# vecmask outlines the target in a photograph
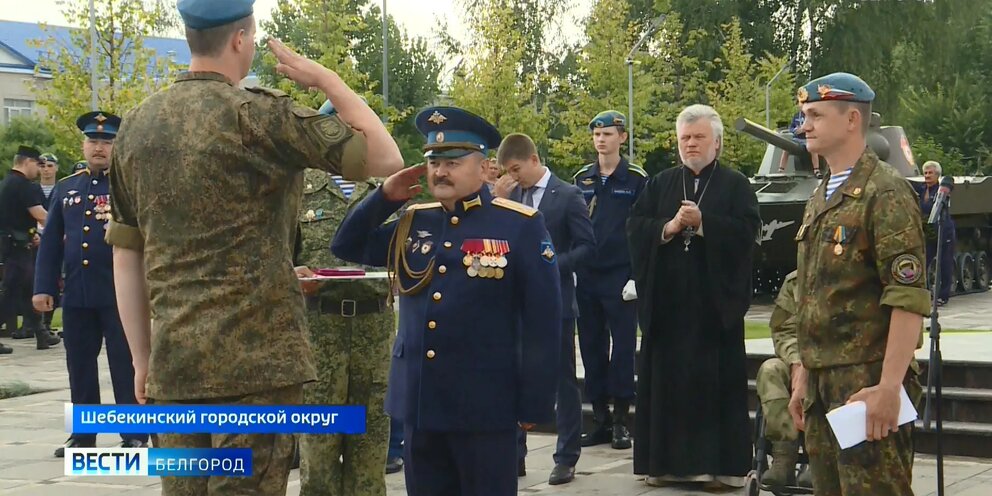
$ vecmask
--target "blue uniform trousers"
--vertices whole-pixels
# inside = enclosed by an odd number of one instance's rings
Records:
[[[634,377],[637,322],[637,310],[636,301],[623,301],[621,294],[628,280],[627,271],[618,269],[611,271],[588,271],[579,276],[579,283],[576,289],[576,297],[579,310],[578,327],[580,349],[585,372],[585,392],[588,401],[606,401],[611,398],[633,402],[635,395]]]
[[[938,296],[939,299],[948,300],[952,290],[954,266],[954,256],[956,241],[953,236],[948,239],[945,235],[945,240],[941,255],[940,266],[940,290]],[[937,241],[935,240],[928,240],[926,246],[926,253],[928,270],[936,270],[936,265],[934,262],[937,255]]]
[[[98,308],[63,307],[63,337],[65,346],[72,404],[101,404],[98,368],[98,358],[105,338],[107,346],[107,354],[116,404],[135,404],[134,383],[134,372],[131,354],[116,307],[110,306]],[[74,438],[84,443],[95,442],[96,434],[73,434]],[[134,439],[147,442],[148,434],[121,434],[125,440]]]
[[[517,429],[471,432],[436,432],[417,429],[414,425],[408,423],[404,425],[405,443],[405,476],[407,495],[415,496],[515,496],[517,492]]]
[[[391,418],[389,443],[387,455],[390,458],[403,457],[403,451],[404,430],[402,421],[395,418]]]
[[[574,467],[579,459],[581,448],[581,391],[576,376],[575,347],[575,319],[563,319],[562,324],[561,369],[558,382],[556,401],[556,421],[557,441],[556,450],[553,456],[555,463]],[[524,459],[528,451],[526,443],[527,433],[521,429],[518,436],[518,456],[520,460]]]

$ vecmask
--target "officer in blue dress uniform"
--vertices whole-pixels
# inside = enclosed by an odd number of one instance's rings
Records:
[[[493,197],[485,185],[486,151],[499,146],[500,133],[481,117],[453,107],[432,107],[416,117],[417,128],[427,137],[426,163],[396,173],[345,218],[332,243],[332,250],[339,258],[368,265],[389,267],[400,292],[399,331],[394,347],[386,405],[389,415],[404,422],[405,476],[409,495],[515,495],[517,490],[517,429],[553,420],[560,344],[561,291],[555,250],[539,211],[512,201]],[[426,174],[430,191],[439,202],[409,206],[399,220],[382,224],[420,190],[419,179]]]
[[[134,373],[130,351],[118,313],[114,288],[112,248],[104,242],[105,229],[110,218],[110,192],[108,171],[113,143],[122,119],[109,113],[96,111],[81,115],[76,124],[84,135],[83,150],[88,167],[60,181],[52,192],[47,224],[42,237],[37,260],[33,300],[35,309],[41,313],[53,309],[53,297],[59,294],[58,281],[64,263],[65,278],[61,305],[63,309],[63,328],[72,404],[101,404],[97,359],[105,338],[115,399],[118,404],[136,404],[134,389]],[[55,457],[63,457],[65,447],[95,447],[96,436],[91,434],[72,434],[63,446],[56,450]],[[147,445],[148,435],[122,434],[124,447],[143,447]]]
[[[634,377],[637,320],[636,295],[633,282],[625,228],[630,209],[641,192],[648,178],[647,171],[621,157],[620,148],[627,138],[624,115],[615,111],[603,111],[589,123],[598,156],[597,161],[581,168],[572,179],[582,191],[593,223],[598,255],[577,269],[576,297],[579,311],[578,326],[580,350],[585,371],[585,395],[593,403],[595,428],[582,436],[582,447],[610,443],[614,449],[629,449],[632,444],[627,427],[629,410],[635,396]],[[609,401],[612,397],[614,405],[613,416],[609,411]]]

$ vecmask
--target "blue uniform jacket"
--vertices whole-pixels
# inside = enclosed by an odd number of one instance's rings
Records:
[[[631,208],[643,189],[649,176],[641,167],[628,163],[626,158],[622,158],[617,168],[604,184],[601,180],[598,163],[589,164],[579,170],[573,178],[574,183],[582,192],[590,213],[597,247],[596,256],[584,266],[599,272],[610,271],[622,275],[624,282],[630,278],[630,258],[625,227]],[[581,268],[577,271],[582,274]]]
[[[61,307],[96,308],[116,305],[113,275],[112,249],[104,240],[106,225],[110,218],[110,204],[109,177],[106,172],[98,172],[85,169],[61,180],[52,192],[45,229],[42,235],[36,262],[34,293],[59,296],[58,279],[64,264],[65,284]]]
[[[489,431],[515,428],[518,422],[543,423],[553,420],[558,373],[561,319],[561,293],[556,255],[540,212],[508,200],[494,200],[486,187],[458,203],[455,211],[447,212],[439,203],[411,206],[403,216],[413,216],[408,238],[401,241],[410,271],[430,270],[432,279],[418,292],[400,297],[399,332],[394,346],[386,408],[390,415],[420,429],[435,431]],[[403,204],[386,200],[380,189],[358,204],[343,221],[332,243],[332,252],[340,258],[365,265],[385,266],[398,221],[382,225]],[[465,253],[481,240],[494,240],[509,251],[500,278],[470,277]],[[397,276],[404,289],[416,284],[401,263]]]
[[[928,187],[925,183],[910,182],[919,197],[919,204],[922,216],[922,221],[925,227],[931,214],[937,194],[940,187],[939,183]],[[954,221],[949,212],[944,217],[944,241],[946,242],[956,238],[955,227]],[[929,188],[929,195],[926,194]],[[953,192],[953,186],[950,191]],[[936,229],[936,223],[933,227]],[[936,234],[933,238],[936,239]]]

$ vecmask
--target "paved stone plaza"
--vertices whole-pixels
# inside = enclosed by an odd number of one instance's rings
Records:
[[[15,354],[0,356],[0,384],[22,382],[45,392],[0,401],[0,495],[49,495],[96,496],[126,494],[137,496],[160,494],[156,478],[70,478],[63,476],[62,460],[53,458],[52,453],[68,436],[64,431],[63,404],[69,401],[64,349],[60,346],[52,350],[36,351],[33,340],[13,340],[5,338],[4,342],[14,346]],[[616,451],[606,446],[584,449],[577,468],[578,476],[573,483],[562,486],[548,486],[547,479],[552,467],[553,436],[536,434],[529,439],[528,475],[520,481],[520,495],[564,494],[577,495],[674,495],[706,494],[692,488],[650,488],[632,474],[632,450]],[[959,496],[986,496],[992,493],[992,460],[953,459],[945,462],[945,494]],[[941,312],[942,325],[949,329],[992,329],[992,292],[954,298]],[[942,346],[946,360],[992,360],[992,333],[944,334]],[[918,496],[936,494],[935,463],[932,457],[917,457],[914,488]],[[402,473],[386,476],[390,495],[405,495]],[[101,357],[101,379],[105,402],[113,398],[105,357]],[[747,342],[749,352],[771,352],[770,339],[758,339]],[[766,305],[756,305],[748,319],[766,321],[771,308]],[[299,492],[298,471],[293,471],[288,494],[295,495]],[[99,446],[111,446],[119,439],[103,434],[98,440]],[[924,359],[929,348],[926,344],[918,355]]]

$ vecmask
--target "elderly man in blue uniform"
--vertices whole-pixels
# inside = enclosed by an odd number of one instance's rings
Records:
[[[918,196],[926,237],[926,253],[928,273],[935,273],[937,265],[938,225],[928,223],[940,186],[942,171],[941,165],[935,161],[926,161],[923,166],[924,184],[911,182]],[[943,246],[940,259],[940,285],[937,302],[940,307],[947,303],[953,288],[954,254],[956,242],[956,233],[954,221],[950,215],[945,215],[942,227],[942,238]]]
[[[637,319],[636,292],[631,270],[625,227],[631,208],[647,181],[648,175],[641,167],[629,163],[619,152],[627,137],[624,115],[613,110],[600,113],[589,124],[598,158],[578,171],[573,178],[574,183],[582,190],[594,228],[598,255],[589,263],[577,269],[576,297],[579,311],[578,322],[579,344],[585,372],[585,394],[593,404],[595,428],[582,436],[582,447],[609,443],[616,449],[630,449],[631,439],[627,428],[629,408],[635,398],[634,377]],[[609,412],[609,401],[612,397],[614,406],[613,415]]]
[[[485,185],[486,151],[500,145],[500,133],[481,117],[454,107],[432,107],[418,114],[415,125],[427,138],[426,163],[397,172],[346,217],[332,243],[332,251],[342,259],[369,265],[387,265],[394,272],[400,296],[400,328],[394,347],[386,407],[389,414],[404,421],[407,492],[411,495],[515,495],[517,490],[517,426],[526,428],[553,420],[560,342],[561,292],[556,252],[539,211],[509,200],[493,197]],[[425,174],[436,203],[411,205],[397,221],[382,224],[420,190],[419,180]]]
[[[113,145],[121,119],[107,112],[95,111],[80,116],[76,123],[84,136],[83,151],[88,167],[60,181],[52,192],[48,221],[42,237],[37,258],[33,304],[38,313],[53,311],[55,296],[59,294],[58,280],[64,263],[65,273],[64,290],[61,303],[63,310],[63,328],[72,404],[101,404],[97,359],[105,339],[115,400],[119,404],[135,404],[134,373],[131,354],[118,313],[114,286],[112,249],[104,240],[105,229],[110,218],[110,190],[108,173]],[[96,436],[92,434],[72,434],[65,444],[56,450],[55,457],[63,457],[65,448],[95,447]],[[122,434],[124,447],[145,447],[148,435]]]

